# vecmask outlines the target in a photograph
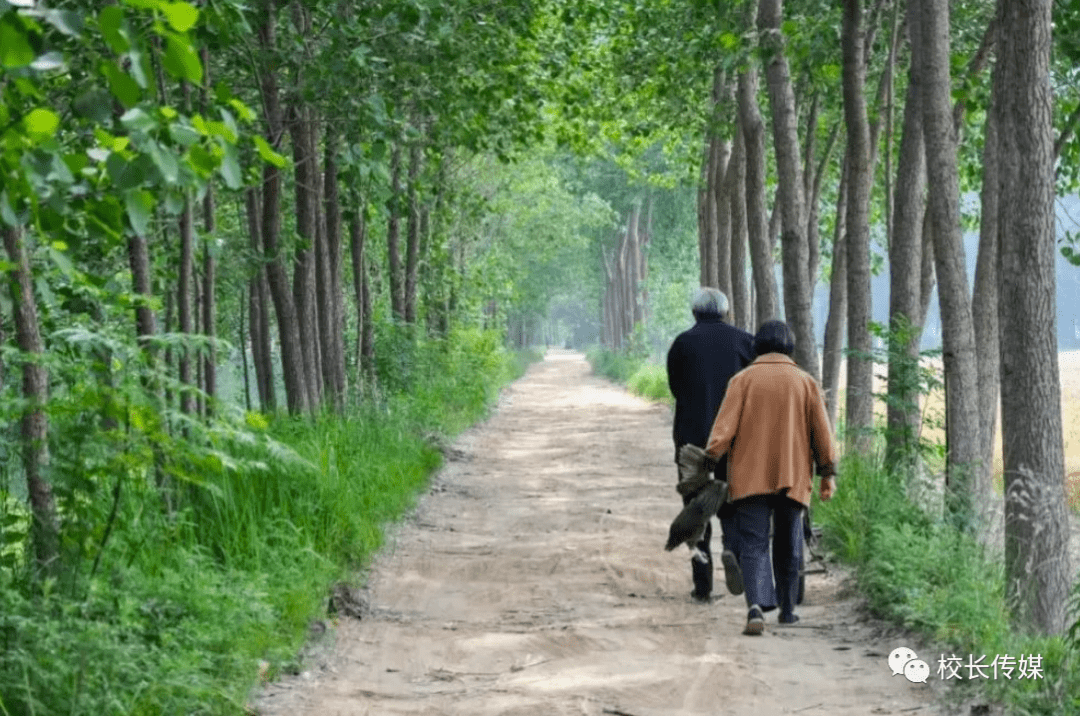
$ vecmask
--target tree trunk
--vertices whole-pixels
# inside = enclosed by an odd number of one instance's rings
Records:
[[[834,429],[837,424],[839,408],[839,381],[843,357],[844,336],[848,318],[847,297],[848,284],[847,273],[847,238],[846,224],[848,185],[848,173],[847,156],[845,151],[836,203],[833,242],[833,249],[828,317],[826,322],[822,360],[823,364],[822,385],[825,394],[827,411]]]
[[[701,199],[704,215],[704,232],[700,235],[702,264],[701,269],[701,285],[715,288],[717,284],[718,270],[716,248],[717,250],[717,224],[716,195],[713,184],[715,180],[717,164],[720,158],[720,139],[710,132],[705,161],[703,168],[703,185]]]
[[[999,14],[1003,22],[993,89],[1000,116],[999,299],[1001,342],[1001,387],[1005,501],[1005,552],[1006,592],[1016,626],[1054,635],[1063,631],[1071,576],[1068,547],[1069,533],[1063,485],[1064,466],[1060,379],[1056,335],[1055,250],[1054,200],[1055,194],[1051,88],[1050,84],[1051,0],[999,0]]]
[[[356,381],[358,386],[364,385],[368,366],[364,362],[365,356],[363,338],[367,329],[367,318],[364,311],[366,282],[367,278],[365,258],[366,226],[365,203],[354,190],[352,201],[354,210],[350,220],[350,252],[354,294],[357,316],[357,338]]]
[[[871,183],[869,130],[865,94],[865,75],[862,16],[863,12],[861,0],[844,0],[842,37],[844,114],[847,127],[847,183],[846,214],[848,333],[849,354],[847,360],[846,410],[845,417],[850,445],[859,452],[869,451],[873,424],[873,364],[869,356],[872,346],[869,324],[871,317],[871,285],[869,231],[869,200]]]
[[[245,331],[245,313],[247,308],[245,304],[245,294],[243,290],[239,296],[238,329],[238,345],[240,349],[244,402],[245,410],[251,412],[252,406],[250,383],[250,372],[247,347],[249,331]],[[250,301],[250,281],[247,287]]]
[[[757,102],[758,82],[756,68],[750,67],[740,75],[738,85],[739,119],[744,138],[744,145],[746,156],[746,209],[748,236],[754,283],[756,306],[755,326],[778,317],[778,304],[775,298],[777,292],[769,237],[765,198],[766,171],[765,166],[765,134],[764,125]]]
[[[276,399],[274,387],[269,319],[270,302],[266,268],[261,261],[257,265],[254,275],[249,279],[249,328],[252,356],[259,399],[260,409],[265,412],[273,412],[276,408]],[[253,187],[244,192],[251,250],[258,256],[262,256],[263,238],[260,211],[261,205],[258,189]]]
[[[408,210],[406,230],[406,252],[404,298],[404,317],[406,322],[412,324],[416,323],[417,307],[417,288],[420,253],[419,249],[421,216],[418,184],[423,153],[419,140],[411,142],[409,149],[409,162],[407,178],[407,194]]]
[[[400,250],[401,179],[401,142],[395,142],[391,154],[391,195],[388,201],[388,226],[387,230],[388,260],[391,307],[394,318],[399,321],[405,321],[405,289]]]
[[[203,200],[204,228],[203,265],[204,299],[202,305],[203,315],[202,320],[204,333],[207,337],[209,345],[203,360],[203,389],[211,403],[217,396],[217,382],[216,365],[217,361],[216,330],[216,264],[215,251],[213,246],[215,229],[215,198],[212,184],[207,186],[206,193]],[[200,51],[204,70],[204,79],[201,95],[202,112],[207,113],[207,96],[210,86],[210,68],[209,51],[205,47]],[[213,409],[207,404],[207,413]]]
[[[203,287],[202,318],[203,333],[208,338],[208,346],[203,361],[203,388],[210,402],[206,406],[207,415],[212,412],[212,401],[216,398],[217,390],[216,364],[217,360],[216,341],[216,264],[213,245],[215,228],[213,187],[208,187],[203,204],[205,237],[203,247]]]
[[[336,158],[337,138],[332,129],[327,131],[325,142],[323,196],[325,227],[322,244],[324,248],[325,262],[323,282],[324,287],[321,308],[326,317],[322,322],[322,352],[324,364],[324,385],[335,411],[341,412],[344,408],[347,381],[346,376],[344,338],[345,331],[341,266],[342,237],[340,204]]]
[[[981,198],[980,236],[971,306],[974,325],[979,392],[978,405],[981,443],[978,448],[980,465],[974,476],[973,489],[979,500],[977,517],[986,517],[983,507],[989,503],[993,493],[992,479],[994,460],[994,448],[1000,384],[1000,348],[997,306],[998,302],[998,278],[996,270],[999,228],[998,217],[1000,208],[998,165],[998,111],[992,99],[986,115]],[[989,519],[978,519],[977,525],[989,525]]]
[[[293,146],[296,219],[296,231],[300,240],[294,253],[293,296],[299,323],[303,364],[311,410],[317,409],[322,400],[322,370],[319,347],[318,306],[316,288],[318,230],[316,213],[319,203],[316,185],[319,177],[314,152],[315,141],[313,135],[315,130],[310,108],[302,104],[293,108],[291,118],[288,124]]]
[[[731,229],[730,200],[727,196],[728,186],[726,179],[729,169],[732,150],[732,141],[717,137],[715,144],[716,155],[712,167],[712,173],[709,189],[712,195],[714,253],[716,268],[715,286],[730,299],[731,293]],[[714,71],[713,97],[713,121],[718,121],[726,105],[730,105],[733,94],[725,79],[724,71],[718,66]]]
[[[731,297],[733,323],[744,330],[753,331],[756,327],[752,325],[752,315],[750,301],[750,290],[747,274],[747,250],[746,169],[746,152],[742,129],[737,129],[732,156],[729,166],[728,178],[730,186],[727,194],[730,205],[731,227]]]
[[[279,243],[281,227],[281,170],[267,162],[263,169],[262,210],[262,251],[266,261],[267,281],[277,317],[285,391],[289,413],[296,414],[307,411],[312,404],[308,392],[308,379],[305,370],[298,317]],[[276,68],[272,64],[256,74],[261,78],[260,86],[268,130],[267,139],[272,148],[279,151],[284,132],[282,110],[276,78]],[[273,58],[276,52],[274,0],[266,0],[266,14],[259,27],[260,44],[266,57]]]
[[[928,212],[932,220],[943,342],[943,359],[946,385],[947,509],[960,524],[972,526],[972,477],[978,469],[979,427],[977,371],[974,334],[960,223],[957,142],[952,117],[948,0],[917,0],[920,14],[919,28],[922,41],[916,44],[912,59],[922,78],[921,84],[928,188]]]
[[[3,242],[10,264],[8,275],[18,346],[28,357],[22,361],[22,396],[25,402],[20,420],[21,452],[31,511],[31,541],[36,567],[43,576],[59,574],[60,527],[53,491],[48,477],[50,458],[48,443],[49,424],[45,406],[48,396],[49,375],[42,360],[44,346],[33,288],[34,284],[25,237],[21,229],[2,226]]]
[[[887,412],[886,465],[911,470],[917,457],[917,444],[921,422],[916,368],[922,331],[921,304],[922,230],[925,212],[926,171],[920,83],[922,78],[913,62],[909,69],[893,214],[894,222],[892,241],[889,247],[890,287],[890,324],[893,337],[899,338],[899,332],[906,329],[910,332],[904,345],[890,347]],[[907,22],[913,48],[918,47],[920,20],[917,6],[909,5]]]
[[[787,322],[795,335],[795,351],[793,357],[800,366],[817,380],[821,377],[812,312],[812,287],[808,273],[809,254],[805,232],[805,199],[803,191],[803,169],[801,165],[795,99],[781,31],[782,0],[759,0],[758,26],[767,55],[766,72],[772,119],[778,178],[778,199],[782,214],[782,245],[785,313]]]
[[[180,411],[189,415],[193,413],[195,408],[194,396],[189,388],[192,384],[191,373],[191,350],[188,337],[193,333],[193,315],[191,301],[191,292],[193,268],[193,252],[194,236],[193,215],[190,197],[185,196],[183,208],[179,219],[180,255],[179,276],[177,290],[178,329],[185,337],[178,361],[178,376],[181,384]]]

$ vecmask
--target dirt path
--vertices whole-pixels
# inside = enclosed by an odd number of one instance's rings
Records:
[[[770,614],[764,638],[741,636],[746,611],[742,597],[724,596],[707,605],[693,604],[687,551],[663,552],[669,522],[678,511],[668,409],[638,399],[594,375],[580,354],[553,351],[506,393],[499,412],[456,444],[456,454],[374,564],[365,594],[369,610],[361,620],[341,620],[331,656],[301,677],[269,686],[255,704],[260,714],[348,715],[429,714],[548,716],[553,714],[655,716],[662,714],[801,714],[805,715],[934,714],[929,686],[892,675],[885,658],[900,643],[858,617],[857,603],[834,575],[810,575],[799,627],[778,627]]]

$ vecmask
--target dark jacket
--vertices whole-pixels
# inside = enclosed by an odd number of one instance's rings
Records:
[[[676,401],[673,432],[677,460],[678,448],[687,443],[705,447],[731,377],[754,360],[753,335],[726,323],[716,316],[702,316],[692,328],[677,336],[668,352],[667,365],[669,387]]]

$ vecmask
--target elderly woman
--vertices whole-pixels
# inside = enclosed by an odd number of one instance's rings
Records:
[[[822,501],[830,500],[835,490],[835,449],[822,393],[816,381],[793,362],[794,335],[783,321],[768,321],[761,326],[754,338],[755,361],[731,379],[722,405],[713,425],[706,451],[712,459],[728,455],[729,496],[734,508],[741,571],[749,611],[745,634],[758,635],[764,631],[764,612],[780,607],[779,623],[792,624],[799,620],[793,611],[797,599],[803,535],[802,518],[812,492],[812,467],[821,475],[820,494]],[[772,564],[769,559],[770,517],[773,523]]]

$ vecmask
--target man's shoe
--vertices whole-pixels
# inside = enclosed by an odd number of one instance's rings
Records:
[[[795,624],[799,622],[799,615],[792,614],[785,616],[781,614],[778,618],[778,623],[784,625],[791,625]]]
[[[748,635],[761,635],[764,630],[764,617],[760,608],[756,605],[752,605],[749,609],[747,623],[745,628],[743,634]]]
[[[692,591],[690,595],[693,601],[698,604],[711,604],[712,600],[711,595],[701,595],[696,591]]]
[[[727,588],[731,594],[736,595],[742,594],[744,590],[743,580],[740,567],[734,553],[728,550],[724,550],[721,555],[721,559],[725,575],[725,580]]]

